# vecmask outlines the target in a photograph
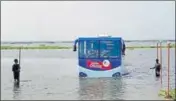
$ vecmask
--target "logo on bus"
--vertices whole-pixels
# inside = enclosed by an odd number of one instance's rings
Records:
[[[111,65],[109,61],[110,60],[104,60],[103,62],[95,61],[88,60],[87,62],[87,66],[90,68],[94,68],[105,69],[106,70],[111,69]]]
[[[104,60],[103,63],[104,68],[105,67],[109,67],[110,65],[110,64],[109,60]]]

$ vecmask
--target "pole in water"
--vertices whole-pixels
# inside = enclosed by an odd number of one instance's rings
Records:
[[[20,66],[21,58],[21,46],[19,49],[19,64]]]
[[[161,71],[161,89],[162,87],[162,42],[160,42],[160,59]]]
[[[157,59],[159,58],[158,55],[159,57],[158,50],[158,41],[157,44]]]
[[[169,93],[170,89],[170,85],[169,87],[170,83],[169,73],[170,63],[170,43],[168,43],[167,47],[168,45],[168,74],[167,72],[168,79],[168,85],[167,94],[166,98],[171,98],[170,94]]]

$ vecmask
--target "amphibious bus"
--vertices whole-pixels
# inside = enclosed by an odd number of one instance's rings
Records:
[[[120,37],[116,37],[106,36],[104,37],[81,37],[75,40],[74,43],[74,47],[73,51],[77,51],[78,50],[78,63],[79,73],[79,77],[116,77],[121,76],[127,73],[126,69],[124,65],[124,59],[123,59],[125,55],[125,45],[124,40]],[[78,45],[78,49],[77,48]]]

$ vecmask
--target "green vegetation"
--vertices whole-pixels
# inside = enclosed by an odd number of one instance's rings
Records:
[[[21,49],[19,48],[24,49],[69,49],[72,47],[68,47],[54,46],[22,46],[24,47],[16,46],[1,46],[1,50],[14,49]]]
[[[41,45],[39,46],[22,46],[24,47],[19,46],[1,46],[1,50],[14,49],[19,49],[21,47],[21,49],[71,49],[74,47],[70,47],[56,46],[51,46]],[[158,48],[155,46],[128,46],[125,48],[132,50],[138,48]],[[173,44],[169,47],[171,48],[175,48],[175,44]],[[167,46],[162,46],[162,48],[167,48]]]
[[[172,97],[170,98],[176,100],[175,94],[176,90],[176,88],[171,90],[170,89],[169,95]],[[166,97],[167,95],[167,91],[165,90],[160,90],[159,95],[160,96]]]
[[[127,46],[127,50],[128,49],[141,48],[157,48],[157,46]],[[170,47],[171,48],[175,48],[175,44],[171,44]],[[162,48],[167,48],[169,46],[162,46]],[[160,48],[159,46],[158,48]]]

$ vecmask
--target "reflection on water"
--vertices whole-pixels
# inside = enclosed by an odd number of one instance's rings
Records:
[[[79,90],[80,100],[98,100],[111,99],[109,100],[117,99],[115,100],[119,99],[120,98],[120,94],[122,91],[122,82],[121,78],[116,79],[112,78],[103,78],[99,79],[93,78],[83,78],[79,80]],[[118,94],[118,98],[117,97]]]
[[[21,91],[20,88],[20,82],[14,82],[13,89],[13,99],[19,99]]]

